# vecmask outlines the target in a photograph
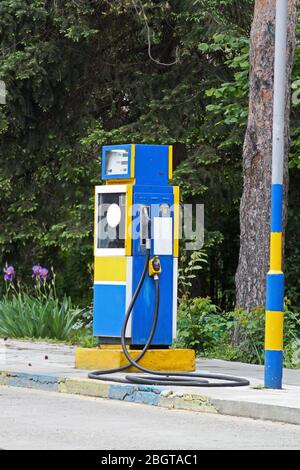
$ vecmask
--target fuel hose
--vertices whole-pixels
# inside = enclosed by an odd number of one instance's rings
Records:
[[[91,379],[119,383],[162,386],[206,387],[214,388],[221,387],[236,387],[249,386],[250,382],[246,379],[230,376],[222,375],[182,372],[162,372],[149,369],[144,367],[139,363],[151,346],[152,341],[154,337],[159,317],[160,293],[159,276],[154,276],[155,290],[155,303],[153,320],[150,333],[147,341],[143,349],[135,359],[131,356],[126,345],[126,331],[133,309],[144,283],[147,274],[150,257],[150,250],[147,250],[146,260],[142,274],[135,292],[126,313],[124,322],[122,328],[121,339],[122,349],[124,354],[128,361],[123,367],[106,370],[100,370],[89,373],[88,377]],[[124,372],[133,366],[140,371],[142,375],[129,374],[124,377],[117,375],[112,375]]]

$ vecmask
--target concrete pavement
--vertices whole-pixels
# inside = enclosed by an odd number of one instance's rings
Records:
[[[0,387],[0,401],[1,405],[0,422],[0,448],[5,449],[61,450],[74,449],[115,450],[162,450],[245,449],[300,449],[300,426],[206,414],[184,411],[170,411],[166,409],[104,400],[103,399],[71,396],[31,390]]]
[[[199,411],[217,414],[217,413],[283,422],[295,424],[300,424],[300,370],[285,370],[284,391],[263,390],[263,367],[215,360],[198,360],[198,367],[201,372],[226,374],[240,376],[251,379],[251,387],[231,389],[221,389],[166,387],[154,387],[122,385],[87,380],[87,371],[81,371],[74,369],[74,362],[75,348],[70,346],[44,343],[37,343],[10,340],[0,343],[0,384],[21,387],[33,388],[53,391],[121,400],[147,404],[161,407]]]

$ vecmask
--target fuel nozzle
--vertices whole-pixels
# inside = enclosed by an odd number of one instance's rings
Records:
[[[160,260],[158,256],[155,256],[154,258],[150,260],[149,265],[149,276],[152,277],[157,277],[161,274],[162,270],[161,264]]]
[[[151,246],[151,227],[150,208],[147,206],[142,206],[140,214],[141,221],[140,222],[140,228],[141,246],[147,247],[145,248],[149,250],[150,250]]]

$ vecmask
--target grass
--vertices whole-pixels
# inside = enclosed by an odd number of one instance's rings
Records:
[[[43,298],[37,298],[26,294],[20,293],[11,297],[5,295],[0,302],[0,336],[12,338],[25,338],[48,339],[63,341],[70,340],[73,332],[75,335],[75,327],[82,310],[73,307],[70,299],[66,297],[61,301],[53,297]]]

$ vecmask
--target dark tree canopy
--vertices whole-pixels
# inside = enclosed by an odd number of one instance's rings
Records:
[[[68,0],[2,0],[0,4],[0,35],[1,45],[0,80],[5,81],[8,91],[7,106],[0,106],[0,244],[2,263],[13,263],[26,280],[29,265],[39,262],[53,266],[58,275],[59,285],[83,303],[91,298],[87,283],[91,281],[93,209],[93,186],[99,179],[101,162],[100,151],[103,144],[126,142],[170,143],[175,145],[176,180],[181,186],[184,201],[206,203],[206,247],[209,261],[192,285],[192,294],[211,295],[214,301],[227,308],[234,305],[234,274],[238,263],[239,223],[238,209],[242,183],[242,148],[246,125],[248,102],[248,41],[253,14],[253,0],[178,0],[170,1],[130,0],[98,1]],[[296,168],[299,143],[293,147],[292,165]],[[295,183],[291,200],[297,200],[298,187]],[[292,284],[296,286],[298,279],[291,268]],[[299,59],[295,68],[294,83],[299,75]],[[298,125],[294,125],[295,141],[299,136]],[[293,169],[291,177],[297,179],[297,169]],[[298,216],[290,217],[293,225]]]

